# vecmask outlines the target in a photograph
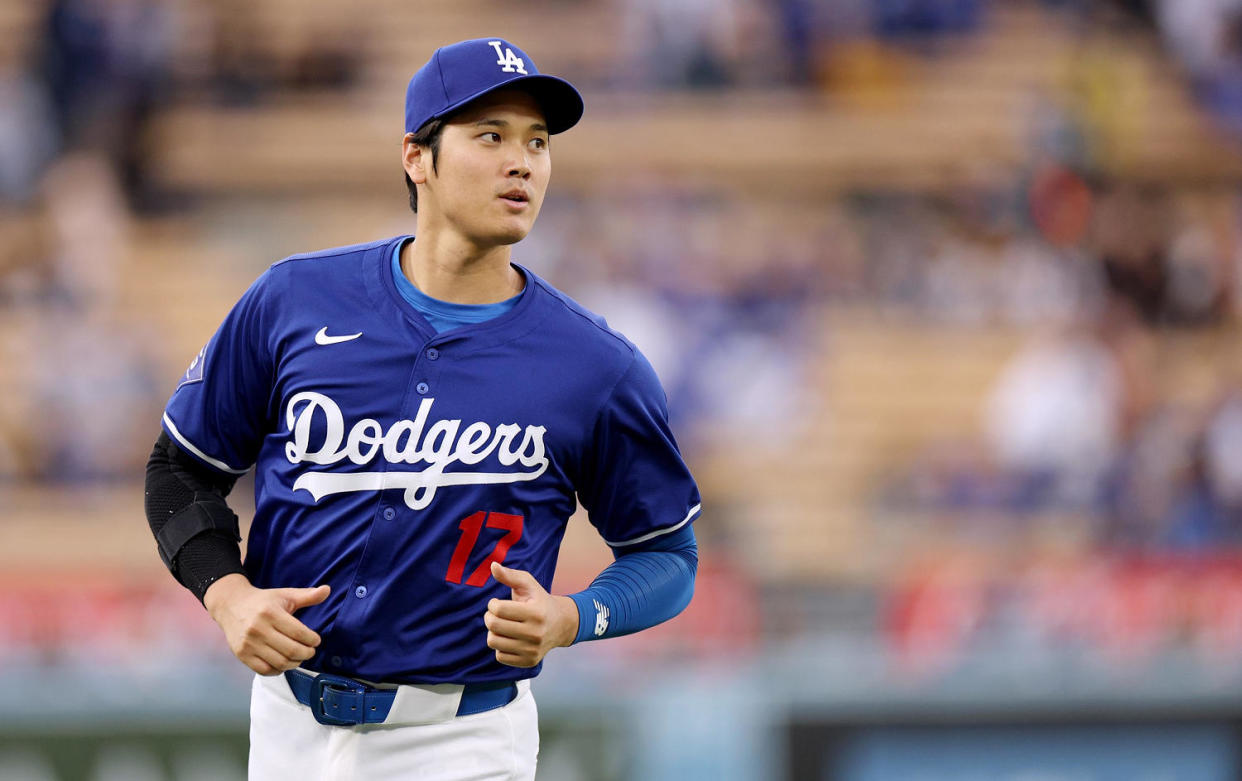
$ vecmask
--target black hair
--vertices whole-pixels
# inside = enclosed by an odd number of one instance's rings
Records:
[[[433,171],[438,173],[438,155],[442,133],[446,123],[443,119],[433,119],[421,127],[413,136],[412,141],[422,147],[430,148]],[[408,190],[410,209],[417,214],[417,207],[418,197],[415,183],[411,179],[408,173],[405,173],[405,181]]]

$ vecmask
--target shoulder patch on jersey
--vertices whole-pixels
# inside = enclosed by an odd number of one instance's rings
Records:
[[[208,345],[204,345],[189,366],[186,372],[178,383],[178,389],[185,385],[202,381],[204,376],[205,353]]]

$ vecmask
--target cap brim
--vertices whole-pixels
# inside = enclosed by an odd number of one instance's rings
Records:
[[[505,89],[518,89],[528,92],[539,104],[544,114],[549,134],[556,134],[572,128],[580,119],[584,111],[583,101],[577,90],[568,82],[557,77],[544,74],[534,74],[514,78],[473,94],[449,106],[428,120],[441,119],[465,107],[470,103],[486,95]]]

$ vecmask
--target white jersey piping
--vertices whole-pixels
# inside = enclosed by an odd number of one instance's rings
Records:
[[[656,530],[646,534],[627,540],[616,542],[605,540],[608,545],[612,547],[621,547],[640,543],[676,531],[691,521],[699,512],[701,508],[701,504],[697,504],[691,508],[685,518],[677,524],[663,529]]]
[[[181,446],[197,457],[219,470],[238,475],[245,474],[249,469],[235,469],[220,461],[207,455],[181,434],[167,413],[163,413],[163,421],[169,431]]]

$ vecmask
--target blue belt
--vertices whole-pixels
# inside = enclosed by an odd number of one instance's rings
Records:
[[[380,689],[350,678],[326,674],[312,675],[304,671],[295,669],[283,673],[298,703],[308,706],[319,723],[337,726],[383,723],[391,710],[396,694],[396,689]],[[513,681],[465,684],[456,716],[464,716],[484,712],[506,705],[517,697],[517,685]]]

